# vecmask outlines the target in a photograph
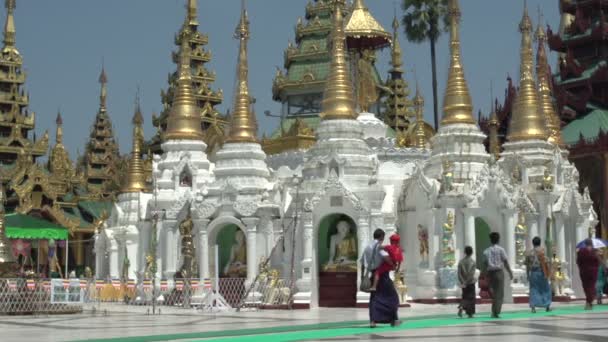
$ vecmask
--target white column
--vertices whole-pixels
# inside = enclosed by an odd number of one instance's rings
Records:
[[[515,211],[508,210],[508,211],[503,212],[504,235],[504,239],[505,247],[509,263],[512,268],[516,268],[516,250],[515,227]]]
[[[114,238],[110,240],[109,261],[109,274],[112,279],[115,279],[119,277],[119,245],[118,241]],[[57,253],[57,251],[54,252]]]
[[[441,239],[442,235],[441,218],[437,216],[440,215],[445,211],[436,209],[432,209],[429,213],[428,226],[427,224],[428,229],[429,241],[429,253],[428,257],[429,261],[429,270],[436,270],[436,258],[441,255]]]
[[[370,218],[369,216],[362,213],[361,214],[357,221],[357,229],[358,249],[357,247],[358,256],[357,260],[361,259],[364,250],[367,245],[371,241],[372,237],[370,237],[370,227],[369,222]],[[357,289],[359,288],[361,276],[361,268],[357,266]],[[385,239],[386,242],[386,236]]]
[[[474,250],[476,247],[476,240],[475,217],[471,211],[467,209],[463,210],[464,218],[464,246],[471,246]]]
[[[202,284],[205,278],[210,278],[209,267],[209,247],[207,229],[209,222],[208,218],[194,221],[195,226],[198,232],[198,247],[197,245],[198,252],[199,276]]]
[[[538,220],[536,216],[537,215],[527,215],[526,220],[529,224],[529,232],[527,238],[527,249],[530,249],[532,246],[531,240],[535,237],[539,235],[538,224]]]
[[[162,277],[165,278],[172,278],[172,274],[167,274],[175,271],[176,266],[174,265],[173,258],[173,254],[177,246],[173,246],[174,236],[174,232],[173,230],[177,223],[177,220],[164,220],[163,223],[162,229],[164,233],[164,239],[159,239],[159,245],[163,244],[162,245],[163,270]]]
[[[564,227],[565,227],[563,218],[561,213],[555,215],[555,224],[556,238],[557,254],[562,263],[566,261],[566,242],[565,231]]]
[[[257,274],[257,224],[260,220],[257,218],[243,218],[242,221],[246,226],[247,230],[247,280],[250,285],[254,281]]]
[[[303,248],[302,253],[302,260],[301,264],[302,270],[302,279],[309,281],[312,277],[313,261],[313,219],[312,212],[304,212],[301,217],[302,221],[302,237],[303,239],[302,244]]]
[[[543,204],[545,203],[541,203],[540,214],[540,216],[538,224],[538,231],[537,235],[532,235],[531,238],[535,238],[533,237],[538,236],[541,238],[541,245],[545,247],[547,232],[547,222],[548,214],[546,209],[546,205]]]

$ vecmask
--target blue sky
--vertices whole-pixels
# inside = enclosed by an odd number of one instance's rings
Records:
[[[77,151],[82,151],[98,107],[99,85],[97,81],[103,58],[108,76],[108,107],[123,154],[131,149],[131,121],[136,90],[139,85],[147,138],[152,135],[151,114],[161,110],[160,90],[167,87],[167,74],[176,68],[171,62],[174,35],[182,24],[185,13],[185,0],[20,0],[16,9],[17,45],[23,56],[28,77],[26,87],[31,96],[31,110],[36,112],[38,137],[47,129],[54,140],[55,115],[60,107],[64,120],[64,141],[74,159]],[[462,51],[465,71],[476,110],[488,111],[490,104],[490,82],[494,83],[494,95],[502,100],[508,73],[518,80],[520,36],[517,29],[522,14],[523,0],[461,0],[462,15]],[[294,40],[294,27],[299,16],[304,16],[307,0],[248,0],[247,5],[250,16],[252,36],[250,43],[250,90],[257,100],[256,107],[261,133],[270,131],[277,127],[277,119],[263,117],[266,109],[278,113],[281,106],[272,100],[271,88],[276,66],[283,65],[283,52],[289,40]],[[215,88],[224,89],[225,101],[219,108],[222,113],[231,106],[238,44],[232,37],[239,16],[240,0],[199,0],[199,19],[201,30],[209,35],[209,49],[214,56],[208,68],[217,72]],[[426,103],[425,118],[432,123],[432,99],[429,44],[409,44],[401,33],[408,82],[415,88],[414,74],[410,70],[415,69]],[[390,29],[396,2],[398,15],[403,14],[397,0],[365,0],[371,12],[386,29]],[[544,22],[557,29],[559,22],[558,0],[528,0],[530,13],[536,26],[539,5],[544,13]],[[438,43],[439,94],[443,93],[448,65],[447,34]],[[379,53],[377,66],[382,76],[387,74],[389,50]],[[556,60],[552,54],[551,64]]]

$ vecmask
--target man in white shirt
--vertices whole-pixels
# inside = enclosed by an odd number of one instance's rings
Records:
[[[498,245],[500,237],[499,233],[493,231],[490,235],[490,241],[492,246],[486,249],[483,253],[485,257],[484,263],[484,267],[489,284],[490,291],[492,295],[492,318],[499,318],[504,298],[504,270],[508,271],[511,281],[513,278],[513,274],[509,264],[505,250],[500,246]]]

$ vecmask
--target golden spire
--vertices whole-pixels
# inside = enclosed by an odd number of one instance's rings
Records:
[[[539,23],[536,32],[536,38],[538,42],[537,57],[537,67],[538,89],[540,105],[540,109],[544,116],[546,123],[546,128],[549,135],[548,141],[553,144],[561,147],[565,146],[562,137],[560,128],[560,119],[558,115],[554,104],[550,82],[551,75],[545,46],[547,40],[547,36],[542,26],[542,14],[540,14]]]
[[[59,111],[58,110],[56,121],[56,144],[58,145],[62,144],[63,138],[63,130],[62,125],[63,123],[61,115]]]
[[[197,0],[188,0],[187,14],[188,24],[194,26],[198,26],[197,13]]]
[[[102,65],[102,69],[99,78],[99,83],[101,84],[100,95],[100,111],[106,111],[107,86],[108,79],[105,71],[105,67],[106,66]]]
[[[522,36],[521,41],[520,87],[513,107],[507,140],[511,142],[527,140],[546,140],[548,136],[545,127],[545,118],[539,110],[538,92],[537,91],[533,71],[532,26],[531,20],[528,14],[527,5],[525,5],[522,19],[520,23],[519,28]]]
[[[14,11],[16,7],[16,0],[5,0],[5,7],[7,11],[7,16],[4,29],[4,43],[5,47],[14,47],[16,42],[16,32],[14,20]]]
[[[167,128],[164,136],[164,140],[203,140],[203,135],[201,125],[201,115],[195,99],[192,85],[190,47],[188,37],[182,37],[179,53],[178,79],[172,106],[167,121]],[[187,35],[192,34],[191,30],[185,28],[180,34]]]
[[[256,133],[257,129],[251,108],[251,97],[249,93],[248,82],[248,60],[247,43],[250,36],[248,16],[243,4],[243,6],[239,23],[236,29],[234,37],[240,41],[237,71],[237,89],[235,95],[230,132],[226,142],[257,142]]]
[[[424,99],[421,95],[419,89],[419,85],[417,82],[415,98],[414,96],[413,103],[415,107],[416,115],[416,122],[415,141],[414,146],[418,148],[422,149],[426,148],[427,142],[425,130],[425,124],[423,115],[424,111]]]
[[[443,107],[444,115],[441,121],[441,125],[445,125],[462,123],[469,124],[475,124],[476,122],[472,114],[472,102],[467,83],[464,74],[461,59],[460,39],[459,28],[461,13],[459,6],[458,0],[449,0],[450,33],[451,33],[450,41],[451,59],[449,72]]]
[[[143,162],[141,159],[144,137],[143,132],[143,117],[141,111],[140,103],[138,94],[136,101],[136,106],[134,115],[132,120],[133,128],[133,139],[131,157],[129,161],[129,166],[127,176],[127,180],[123,187],[122,192],[124,193],[141,192],[146,192],[150,190],[146,183],[146,175]]]
[[[498,131],[500,124],[497,116],[496,109],[494,103],[492,105],[492,111],[490,116],[489,125],[489,147],[490,153],[497,161],[500,157],[500,143],[498,135]]]
[[[403,63],[402,58],[402,51],[399,40],[398,34],[399,26],[399,22],[397,18],[396,14],[395,14],[392,25],[393,29],[393,39],[391,53],[391,64],[392,68],[391,71],[402,72],[402,67]]]
[[[344,4],[344,0],[336,0],[334,9],[333,20],[333,31],[331,37],[331,44],[332,46],[330,72],[326,82],[326,87],[322,102],[322,111],[320,115],[323,120],[352,119],[356,118],[354,106],[352,82],[346,61],[346,49],[345,51],[346,39],[344,29],[344,20],[341,8]]]

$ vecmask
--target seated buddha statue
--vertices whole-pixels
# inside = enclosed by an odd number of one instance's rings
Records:
[[[224,275],[233,278],[239,278],[247,276],[247,247],[245,241],[245,235],[241,230],[237,230],[235,234],[235,239],[234,243],[231,247],[229,259],[223,271]]]
[[[337,232],[330,237],[329,252],[329,262],[323,267],[324,271],[335,272],[357,272],[357,242],[355,236],[351,233],[349,223],[346,221],[339,221],[336,227]]]

